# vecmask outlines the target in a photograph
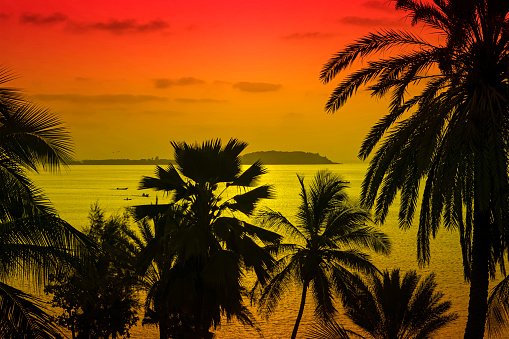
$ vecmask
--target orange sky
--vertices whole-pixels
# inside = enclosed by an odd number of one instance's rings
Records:
[[[357,151],[368,130],[386,110],[386,102],[372,99],[365,93],[357,95],[340,111],[333,115],[324,113],[324,105],[335,84],[323,85],[318,78],[321,67],[332,55],[346,44],[377,28],[408,28],[408,22],[385,1],[344,0],[259,0],[255,1],[153,0],[143,2],[138,0],[18,0],[4,2],[0,11],[0,64],[21,76],[10,85],[22,88],[35,100],[61,116],[74,136],[77,159],[173,157],[169,141],[201,142],[206,139],[235,137],[250,143],[247,152],[270,150],[318,152],[337,162],[357,161]]]

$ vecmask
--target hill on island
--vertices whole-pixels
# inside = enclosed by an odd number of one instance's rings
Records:
[[[333,162],[326,157],[325,156],[321,156],[317,153],[304,152],[300,151],[285,152],[281,151],[263,151],[257,152],[248,153],[242,156],[242,162],[245,164],[251,164],[260,159],[264,164],[338,164]]]

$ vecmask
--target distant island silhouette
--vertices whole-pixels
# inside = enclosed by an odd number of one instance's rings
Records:
[[[264,164],[338,164],[330,160],[326,156],[321,156],[317,153],[304,152],[300,151],[285,152],[281,151],[265,151],[248,153],[242,156],[242,162],[245,164],[251,164],[260,159]]]
[[[338,164],[330,160],[326,156],[321,156],[317,153],[304,152],[300,151],[293,151],[289,152],[283,151],[264,151],[248,153],[242,156],[242,164],[251,164],[260,159],[265,164]],[[157,157],[156,158],[135,160],[127,159],[114,159],[92,160],[87,160],[75,161],[70,164],[74,165],[165,165],[169,163],[174,163],[174,160],[168,159],[161,159]]]

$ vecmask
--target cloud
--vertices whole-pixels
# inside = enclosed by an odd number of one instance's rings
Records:
[[[158,19],[149,21],[145,23],[140,23],[135,19],[131,18],[123,19],[111,19],[107,21],[85,21],[81,22],[75,21],[69,18],[64,14],[58,12],[48,15],[44,15],[36,13],[23,13],[20,17],[20,22],[24,24],[29,24],[41,26],[61,23],[65,23],[65,27],[68,31],[76,33],[84,33],[92,31],[103,31],[118,35],[129,34],[139,34],[159,31],[163,31],[170,27],[168,22]]]
[[[135,104],[153,101],[167,101],[167,97],[163,97],[148,95],[133,95],[129,94],[107,95],[108,94],[100,95],[91,95],[69,94],[39,94],[31,96],[35,99],[42,101],[60,101],[78,104],[92,103],[93,104]]]
[[[247,92],[264,92],[275,91],[279,90],[282,86],[278,84],[265,83],[245,82],[238,82],[233,85],[233,88],[239,89],[239,90]]]
[[[373,18],[354,16],[348,16],[341,19],[340,18],[340,22],[346,24],[358,26],[365,26],[369,27],[378,26],[400,26],[404,24],[401,21],[388,18]]]
[[[205,98],[200,99],[186,98],[176,98],[175,101],[182,103],[190,104],[201,103],[223,103],[228,102],[225,100],[221,100]]]
[[[166,21],[160,20],[153,20],[146,23],[140,23],[135,19],[126,19],[122,20],[116,19],[111,19],[106,22],[79,22],[69,21],[67,28],[70,30],[77,33],[82,33],[92,31],[106,31],[116,35],[131,34],[147,33],[165,30],[171,26]]]
[[[362,3],[362,6],[370,9],[374,9],[383,11],[388,12],[394,13],[394,8],[393,6],[389,6],[386,1],[382,1],[370,0]]]
[[[64,22],[68,20],[68,16],[58,12],[48,15],[44,15],[33,13],[23,13],[20,17],[20,22],[26,24],[30,24],[42,26],[45,25],[50,25]]]
[[[161,89],[170,88],[168,87],[177,86],[181,86],[196,85],[205,83],[205,81],[191,77],[184,77],[179,79],[159,78],[153,79],[154,84],[156,88]]]
[[[296,33],[281,37],[284,39],[293,40],[299,40],[310,39],[308,40],[315,39],[323,39],[332,37],[333,35],[329,33],[311,32],[307,32],[303,33]]]
[[[9,15],[5,13],[1,12],[0,13],[0,20],[7,20],[9,17]]]

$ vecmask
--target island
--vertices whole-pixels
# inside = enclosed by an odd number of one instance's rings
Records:
[[[273,164],[293,164],[291,165],[300,164],[338,164],[330,160],[326,156],[321,156],[317,153],[304,152],[300,151],[290,151],[292,152],[277,151],[271,150],[273,151],[265,151],[248,153],[242,156],[242,162],[245,164],[251,164],[260,159],[264,164],[272,165]]]
[[[326,156],[321,156],[317,153],[304,152],[300,151],[294,151],[288,152],[271,150],[273,151],[264,151],[248,153],[242,156],[242,164],[253,164],[255,161],[260,160],[265,164],[269,165],[280,164],[289,164],[293,165],[300,164],[338,164],[330,160]],[[137,160],[125,159],[115,159],[89,160],[73,161],[70,165],[166,165],[170,163],[175,164],[174,160],[166,159],[160,159],[158,157],[150,159],[141,159]]]

